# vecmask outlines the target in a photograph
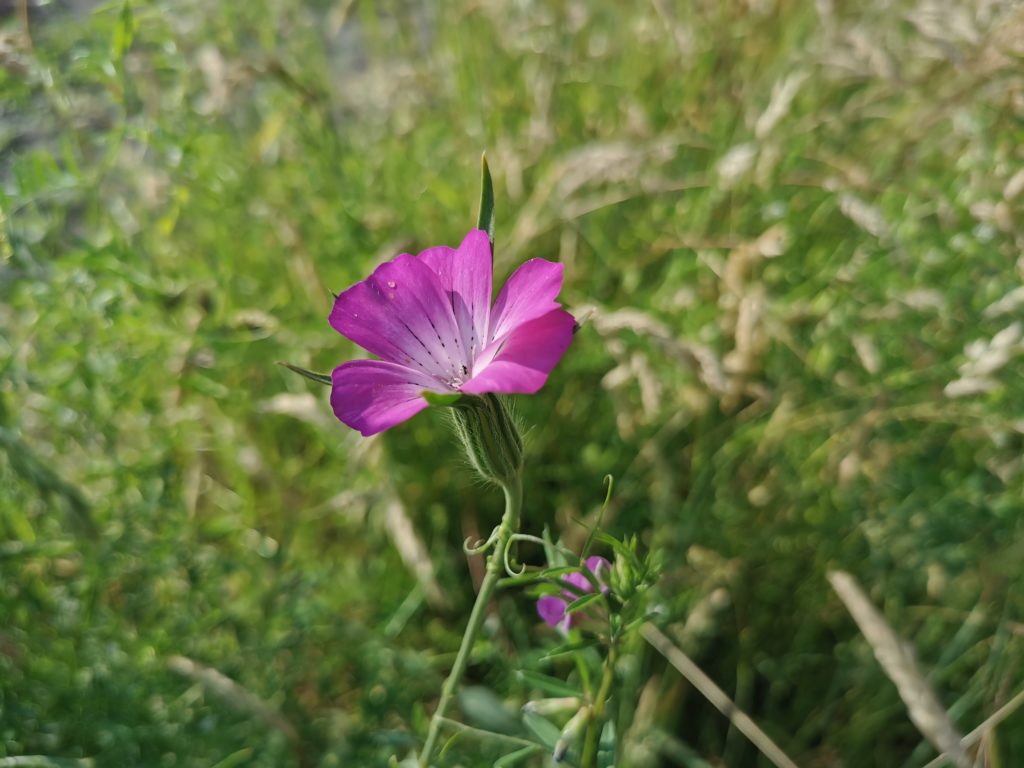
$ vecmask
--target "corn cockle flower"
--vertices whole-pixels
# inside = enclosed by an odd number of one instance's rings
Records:
[[[416,255],[402,254],[379,266],[370,277],[337,296],[329,320],[332,328],[381,359],[348,361],[332,372],[331,404],[338,419],[368,437],[409,419],[429,405],[423,393],[482,395],[486,393],[531,394],[541,388],[571,342],[575,319],[556,302],[562,281],[563,265],[536,258],[523,263],[508,279],[492,306],[492,253],[486,232],[472,229],[456,250],[445,246],[431,248]]]
[[[606,578],[611,569],[611,564],[605,557],[593,556],[586,559],[581,570],[564,576],[561,581],[574,589],[562,590],[561,596],[547,595],[540,597],[537,603],[538,615],[551,627],[567,632],[573,625],[578,615],[566,612],[569,605],[583,594],[593,591],[592,581],[581,571],[587,570],[599,584],[603,593],[607,593]]]

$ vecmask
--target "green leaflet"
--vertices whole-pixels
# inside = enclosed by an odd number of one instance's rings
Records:
[[[447,407],[455,405],[463,396],[459,393],[442,394],[429,391],[423,391],[422,395],[431,406]]]
[[[278,364],[306,378],[319,383],[330,386],[332,382],[331,376],[325,374],[317,373],[295,365],[285,362],[278,362]]]

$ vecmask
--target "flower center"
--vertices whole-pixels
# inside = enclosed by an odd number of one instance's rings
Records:
[[[460,365],[461,371],[454,373],[447,381],[448,386],[457,391],[461,385],[465,383],[469,378],[469,371],[466,365]]]

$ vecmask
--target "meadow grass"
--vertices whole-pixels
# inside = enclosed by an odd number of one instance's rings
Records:
[[[549,529],[578,551],[604,499],[603,475],[617,478],[604,527],[616,537],[636,533],[663,565],[649,602],[665,632],[801,766],[918,766],[935,756],[825,576],[834,569],[852,573],[898,634],[910,642],[940,701],[963,733],[981,723],[1024,686],[1024,385],[1022,360],[1024,144],[1023,16],[1018,5],[983,2],[668,2],[481,0],[424,8],[412,2],[154,2],[0,7],[0,318],[0,761],[22,755],[95,759],[95,766],[377,766],[416,747],[454,654],[474,592],[461,542],[491,529],[501,514],[500,494],[474,486],[442,418],[433,411],[370,441],[334,421],[325,391],[274,364],[281,359],[324,372],[358,352],[325,323],[332,296],[396,253],[459,240],[474,221],[480,152],[486,149],[495,180],[499,276],[535,255],[566,264],[565,302],[584,322],[569,353],[540,395],[514,402],[529,434],[523,530]],[[764,756],[639,638],[624,652],[614,707],[624,766],[768,765]],[[571,668],[543,655],[556,641],[524,594],[503,593],[500,624],[477,645],[462,706],[468,725],[522,735],[517,709],[536,692],[522,668],[564,677]],[[1024,762],[1024,715],[1016,713],[981,741],[990,766]],[[487,765],[511,748],[466,735],[447,754],[451,765]]]

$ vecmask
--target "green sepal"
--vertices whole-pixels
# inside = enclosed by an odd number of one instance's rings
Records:
[[[478,222],[477,227],[487,233],[493,257],[495,234],[494,207],[494,199],[493,184],[486,157],[486,152],[481,155],[481,186]]]
[[[450,409],[451,423],[471,465],[483,480],[504,486],[517,480],[522,469],[523,453],[523,442],[515,423],[500,399],[491,393],[480,396],[467,396]]]
[[[445,407],[454,406],[464,396],[459,393],[438,393],[424,390],[421,394],[431,406]]]
[[[332,385],[332,379],[330,375],[317,373],[286,362],[278,362],[278,364],[308,379],[328,386]]]

